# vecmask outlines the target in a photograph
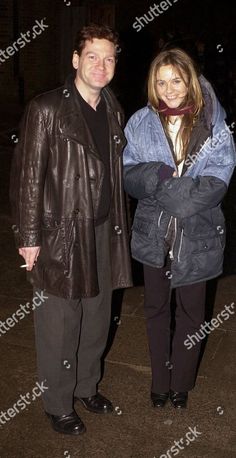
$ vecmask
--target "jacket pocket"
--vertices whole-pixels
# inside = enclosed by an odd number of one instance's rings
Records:
[[[208,238],[206,239],[200,237],[198,238],[190,238],[191,250],[191,254],[195,254],[212,251],[216,251],[223,248],[220,238],[214,233],[211,237],[208,233]]]
[[[148,219],[140,217],[135,217],[134,222],[132,227],[131,250],[132,256],[137,260],[145,264],[156,266],[159,266],[160,262],[160,251],[157,238],[156,221],[155,219]]]
[[[219,207],[214,207],[216,208],[209,209],[199,214],[194,215],[190,218],[186,218],[183,222],[184,235],[193,240],[202,240],[207,241],[215,238],[219,240],[222,246],[224,246],[225,232],[225,225],[223,213]]]
[[[65,229],[65,225],[63,222],[59,222],[49,217],[43,220],[42,231],[42,245],[39,258],[39,261],[42,266],[48,270],[59,270],[65,273],[68,271],[69,263],[68,256],[68,252],[66,240]]]
[[[183,236],[181,254],[183,254],[183,247],[185,247],[185,252],[187,256],[193,254],[210,251],[211,250],[223,249],[225,244],[224,237],[221,237],[225,234],[219,234],[217,227],[213,227],[209,228],[204,232],[196,232],[194,235],[191,230],[189,233],[187,229],[188,228],[184,227],[183,232]]]
[[[174,268],[178,286],[182,283],[189,284],[213,278],[221,274],[223,263],[223,258],[225,243],[224,218],[217,209],[209,209],[203,213],[181,220],[181,233],[179,239],[178,263],[175,264]]]

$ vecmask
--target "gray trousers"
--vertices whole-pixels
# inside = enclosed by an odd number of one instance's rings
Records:
[[[76,300],[68,300],[44,292],[49,297],[34,312],[37,361],[39,382],[45,380],[48,388],[42,395],[44,407],[47,412],[56,415],[68,414],[73,411],[73,397],[89,397],[97,393],[97,385],[101,376],[101,357],[104,351],[107,341],[110,324],[112,287],[111,285],[110,250],[109,222],[96,226],[97,267],[100,293],[96,297]]]

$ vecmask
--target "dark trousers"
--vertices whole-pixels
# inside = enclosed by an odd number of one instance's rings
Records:
[[[73,409],[73,397],[89,397],[97,393],[97,385],[101,376],[101,358],[106,345],[110,323],[112,289],[111,284],[109,222],[105,223],[96,227],[97,266],[100,292],[97,297],[74,300],[68,300],[44,292],[48,297],[43,304],[35,310],[35,328],[38,374],[40,381],[46,380],[48,388],[42,395],[45,410],[49,413],[56,415],[69,414]]]
[[[169,275],[167,271],[170,269],[169,261],[166,266],[162,268],[155,268],[144,265],[145,302],[144,305],[147,327],[152,373],[152,392],[157,393],[168,392],[170,388],[175,391],[189,391],[194,387],[199,356],[201,346],[201,342],[189,349],[184,344],[188,334],[193,334],[199,330],[199,328],[204,321],[205,313],[205,302],[206,282],[202,282],[176,288],[175,292],[176,296],[175,327],[172,342],[172,350],[171,347],[171,310],[170,306],[171,296],[171,292]]]

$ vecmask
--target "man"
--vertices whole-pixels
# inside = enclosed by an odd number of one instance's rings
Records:
[[[112,289],[132,286],[122,178],[122,151],[126,141],[121,128],[123,116],[121,109],[111,90],[107,87],[114,75],[118,42],[117,34],[106,26],[90,25],[82,29],[77,37],[72,60],[77,76],[68,79],[64,86],[34,98],[26,110],[12,167],[11,199],[15,221],[14,228],[20,255],[25,259],[29,278],[34,288],[34,294],[45,295],[42,303],[35,311],[35,329],[39,381],[46,380],[49,389],[42,395],[45,410],[55,430],[62,433],[77,435],[85,432],[85,426],[74,409],[74,401],[79,400],[87,410],[98,413],[108,413],[113,411],[112,403],[96,390],[100,377],[100,360],[106,345],[110,322],[111,299]]]

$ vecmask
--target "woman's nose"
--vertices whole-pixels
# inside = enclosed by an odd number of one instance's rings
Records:
[[[172,93],[173,89],[171,83],[168,83],[166,87],[166,93],[168,94]]]

